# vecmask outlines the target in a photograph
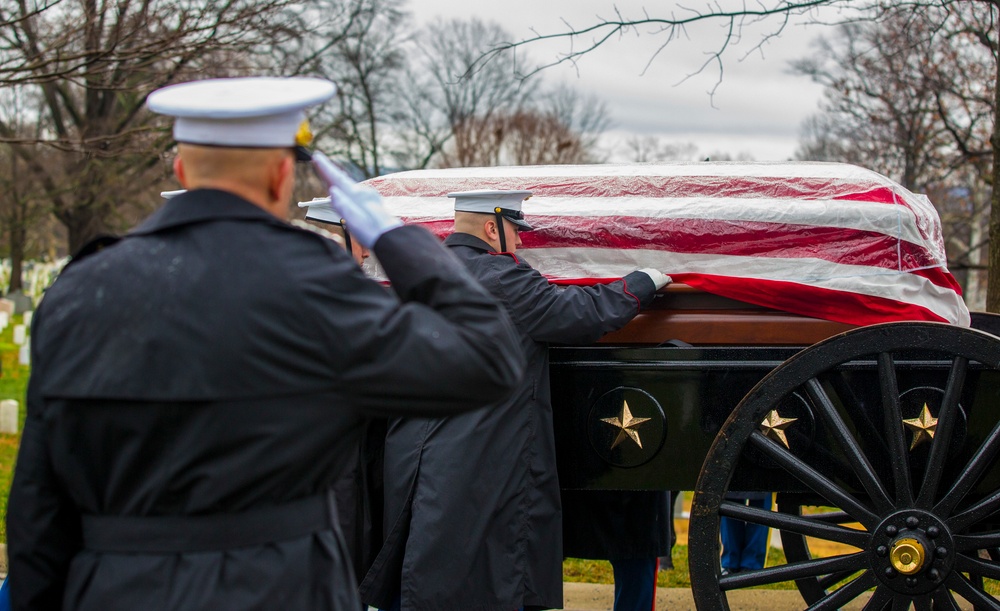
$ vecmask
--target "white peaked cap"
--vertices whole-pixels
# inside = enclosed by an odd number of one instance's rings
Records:
[[[160,193],[161,197],[168,200],[176,196],[181,194],[186,193],[186,189],[179,189],[181,190],[165,191]]]
[[[451,198],[455,198],[455,211],[483,213],[495,213],[497,208],[501,208],[501,215],[525,230],[533,229],[523,218],[522,209],[522,202],[533,194],[529,190],[474,190],[463,192],[454,192],[446,195]]]
[[[319,221],[338,225],[342,225],[342,218],[331,208],[331,200],[328,196],[324,198],[314,198],[313,200],[304,202],[298,202],[298,207],[307,207],[306,219]]]
[[[147,105],[153,112],[176,117],[173,132],[176,141],[185,143],[235,147],[295,147],[297,131],[305,118],[304,109],[329,100],[335,93],[336,89],[333,83],[324,79],[300,77],[247,77],[200,80],[173,85],[157,90],[149,95]]]
[[[475,190],[463,192],[454,192],[446,195],[450,198],[455,198],[455,210],[460,211],[490,213],[494,213],[496,206],[508,210],[520,211],[524,200],[532,195],[532,191],[518,190]]]

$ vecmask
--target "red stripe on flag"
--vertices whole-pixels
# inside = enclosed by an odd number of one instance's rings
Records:
[[[878,233],[845,228],[699,219],[658,219],[634,217],[570,217],[532,216],[530,220],[537,230],[520,234],[525,248],[540,249],[553,248],[603,248],[619,250],[646,249],[680,253],[773,258],[778,259],[813,258],[839,264],[864,266],[903,271],[936,266],[937,262],[928,251],[918,245]],[[417,222],[443,239],[453,231],[454,223],[450,220]]]
[[[921,321],[950,322],[928,309],[911,303],[845,291],[840,291],[784,281],[757,279],[744,279],[735,277],[683,273],[670,275],[674,280],[710,293],[765,307],[805,316],[860,326],[885,322],[902,321]],[[593,285],[617,281],[617,278],[552,280],[557,284]]]

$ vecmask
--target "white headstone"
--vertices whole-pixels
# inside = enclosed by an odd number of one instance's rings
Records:
[[[22,324],[18,324],[13,327],[13,339],[14,343],[19,345],[23,344],[26,338],[26,326]]]
[[[18,434],[18,401],[9,399],[0,401],[0,433],[13,434]]]
[[[25,366],[30,365],[30,344],[26,343],[20,347],[19,352],[19,364]]]
[[[30,329],[32,319],[33,311],[30,310],[23,313],[23,324]]]
[[[9,318],[10,318],[8,313],[4,311],[0,311],[0,331],[4,330],[9,323],[10,322]]]

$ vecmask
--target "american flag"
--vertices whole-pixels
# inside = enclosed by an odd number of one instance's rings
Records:
[[[857,325],[904,320],[927,320],[969,325],[969,314],[957,282],[947,268],[939,216],[929,200],[874,172],[847,164],[808,162],[765,163],[704,162],[469,168],[405,171],[366,181],[383,195],[390,211],[408,223],[421,224],[443,238],[453,230],[453,202],[446,193],[479,189],[522,189],[534,192],[522,209],[535,231],[524,233],[518,254],[554,282],[586,284],[611,281],[639,268],[653,267],[692,287],[746,302],[802,315]]]

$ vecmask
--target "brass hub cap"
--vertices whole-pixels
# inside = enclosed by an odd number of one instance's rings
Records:
[[[902,538],[893,543],[890,555],[890,561],[893,567],[900,573],[906,575],[910,575],[919,572],[923,566],[925,558],[925,551],[923,546],[918,540],[911,538]]]

